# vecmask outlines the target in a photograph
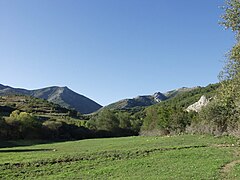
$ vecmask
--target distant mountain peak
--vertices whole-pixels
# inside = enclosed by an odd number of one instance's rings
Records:
[[[110,109],[127,109],[137,107],[144,107],[156,104],[167,99],[167,97],[163,94],[161,92],[157,92],[152,95],[141,95],[131,99],[124,99],[117,102],[111,104],[103,108]]]
[[[160,102],[166,100],[167,98],[165,95],[160,92],[157,92],[153,94],[154,99],[158,102]]]
[[[69,90],[71,89],[67,86],[62,86],[61,88]]]
[[[61,87],[57,86],[53,86],[39,89],[35,90],[30,90],[14,88],[7,86],[1,85],[0,83],[0,96],[11,95],[23,95],[32,96],[38,98],[45,99],[51,102],[58,104],[63,107],[68,108],[74,109],[80,112],[81,113],[86,114],[91,113],[96,111],[102,107],[101,105],[88,98],[73,91],[66,86]]]
[[[163,94],[160,92],[155,92],[153,95],[155,96]]]
[[[168,91],[165,93],[163,94],[168,98],[172,98],[181,93],[191,91],[191,90],[199,88],[201,86],[197,86],[195,87],[190,88],[188,87],[183,87],[176,89]]]

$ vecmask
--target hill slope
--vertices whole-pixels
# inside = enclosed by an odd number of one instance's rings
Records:
[[[0,84],[0,96],[13,95],[23,95],[32,96],[38,98],[44,99],[54,103],[58,104],[63,107],[67,108],[71,108],[76,110],[83,114],[86,114],[94,112],[101,108],[102,106],[90,99],[73,91],[66,87],[60,87],[56,86],[50,87],[34,90],[29,90],[17,88],[13,88],[9,86],[5,86]]]
[[[30,113],[34,113],[36,115],[43,115],[56,114],[60,115],[67,114],[71,110],[64,108],[59,105],[47,101],[43,99],[40,99],[29,96],[19,95],[7,95],[9,96],[4,96],[0,97],[0,113],[2,113],[4,115],[9,116],[10,113],[15,110],[18,110]]]
[[[104,109],[128,109],[136,107],[143,107],[150,106],[163,101],[167,99],[167,97],[163,94],[159,92],[158,92],[151,95],[139,96],[135,98],[131,99],[127,99],[121,100],[117,102],[116,102],[104,107]]]
[[[195,89],[202,88],[199,86],[191,88],[185,87],[181,87],[183,88],[176,89],[169,91],[168,91],[165,93],[164,94],[168,99],[172,98],[180,94],[191,91]]]
[[[215,96],[216,92],[220,85],[221,84],[218,83],[214,84],[209,84],[208,86],[204,87],[196,87],[191,89],[191,88],[186,91],[179,91],[176,95],[169,98],[163,102],[152,106],[148,108],[155,108],[159,106],[175,106],[180,108],[185,109],[189,106],[197,102],[203,95],[208,99]]]
[[[170,103],[179,105],[183,107],[186,107],[196,102],[203,95],[210,95],[214,94],[214,92],[219,86],[218,82],[217,84],[211,84],[205,87],[201,87],[199,86],[191,88],[184,87],[166,92],[167,93],[162,93],[158,92],[151,95],[139,96],[135,98],[131,99],[124,99],[108,105],[102,108],[101,109],[101,110],[105,109],[118,110],[125,110],[138,107],[146,107],[154,105],[158,106],[158,104],[166,103],[168,104]]]

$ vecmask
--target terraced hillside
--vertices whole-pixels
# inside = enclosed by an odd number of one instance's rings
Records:
[[[45,100],[28,96],[16,95],[11,95],[7,96],[0,96],[0,110],[1,108],[4,114],[4,108],[7,109],[7,108],[12,110],[18,110],[39,115],[62,115],[66,114],[70,112],[75,112],[72,110],[70,110],[62,107],[56,104],[49,102]]]

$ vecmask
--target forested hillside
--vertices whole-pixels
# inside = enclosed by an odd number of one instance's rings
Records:
[[[4,139],[77,139],[97,137],[125,136],[142,134],[147,131],[158,130],[165,133],[164,134],[185,132],[186,127],[190,125],[192,121],[197,115],[196,113],[192,112],[188,113],[186,110],[187,107],[198,100],[202,95],[206,95],[208,98],[213,97],[220,84],[216,84],[205,87],[200,87],[187,91],[182,91],[171,98],[146,108],[142,107],[137,107],[120,110],[114,110],[104,109],[91,115],[82,115],[78,112],[74,110],[68,109],[42,99],[26,96],[17,95],[0,97],[1,124],[0,131],[0,137]]]

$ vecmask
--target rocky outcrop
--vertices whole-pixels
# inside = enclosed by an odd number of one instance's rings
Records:
[[[203,95],[203,97],[202,95],[200,99],[198,99],[200,100],[195,103],[189,106],[186,110],[188,112],[193,111],[198,112],[205,106],[210,102],[210,99],[207,99],[206,96]]]

